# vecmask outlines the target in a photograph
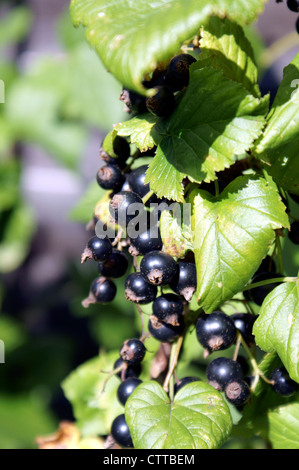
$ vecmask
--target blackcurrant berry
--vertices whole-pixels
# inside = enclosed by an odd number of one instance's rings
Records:
[[[254,275],[261,273],[268,272],[276,272],[276,265],[272,257],[268,255],[263,259],[263,260],[257,271],[256,271]]]
[[[242,369],[241,365],[237,362],[231,359],[223,357],[219,357],[210,362],[208,366],[206,371],[209,384],[218,390],[222,391],[227,383],[234,380],[238,380],[242,378]]]
[[[250,396],[250,389],[246,381],[241,379],[237,379],[231,381],[227,383],[224,389],[225,395],[228,401],[233,404],[237,406],[240,406],[245,404],[248,400]]]
[[[183,303],[180,297],[174,294],[163,294],[155,299],[153,303],[153,313],[159,320],[171,325],[178,326],[180,317],[183,315],[184,309]]]
[[[297,0],[287,0],[287,7],[292,11],[298,13],[299,11],[299,1]]]
[[[296,382],[291,379],[287,371],[284,367],[279,367],[281,368],[277,368],[271,373],[270,378],[270,380],[274,382],[272,386],[273,391],[280,395],[285,396],[290,396],[294,394],[299,388],[299,386]]]
[[[156,94],[146,99],[146,104],[147,108],[151,113],[160,117],[165,117],[170,115],[173,111],[175,107],[175,98],[173,92],[168,87],[162,86],[158,86],[154,88],[156,90]]]
[[[143,342],[138,339],[134,338],[135,339],[130,339],[125,341],[122,346],[120,350],[120,355],[122,359],[130,365],[135,365],[141,362],[143,359],[146,352],[146,349],[143,343]]]
[[[97,262],[102,261],[106,259],[111,255],[112,251],[112,246],[110,241],[108,237],[102,238],[98,238],[96,235],[88,240],[86,247],[83,252],[81,256],[81,263],[85,262],[88,259],[92,259]]]
[[[116,360],[114,364],[113,369],[117,369],[122,366],[123,367],[123,371],[121,371],[116,374],[119,378],[123,378],[125,380],[129,378],[138,378],[141,373],[142,369],[141,364],[139,363],[135,365],[129,365],[121,358],[120,358]]]
[[[120,168],[124,168],[126,166],[126,162],[130,155],[130,146],[126,139],[120,136],[116,136],[113,141],[113,150],[116,156],[117,157],[113,157],[106,152],[103,147],[103,141],[100,150],[100,158],[107,163],[116,165]]]
[[[105,277],[112,278],[118,278],[123,276],[126,272],[128,268],[128,259],[124,252],[114,249],[111,254],[105,261],[98,263],[98,270],[101,275]]]
[[[119,385],[119,386],[117,390],[117,395],[119,402],[124,406],[126,402],[129,397],[134,391],[137,387],[142,382],[140,379],[136,378],[129,378],[125,380]]]
[[[244,356],[240,355],[239,354],[236,361],[240,364],[240,365],[242,369],[243,376],[245,376],[249,371],[249,366],[248,362]]]
[[[167,253],[160,251],[155,250],[148,253],[142,258],[140,265],[140,270],[142,274],[148,282],[154,285],[164,285],[169,284],[175,275],[177,271],[177,264],[172,256]]]
[[[117,290],[117,289],[113,281],[104,277],[98,277],[92,282],[90,291],[88,297],[82,301],[83,307],[87,308],[91,304],[98,303],[105,304],[110,302],[114,300]]]
[[[161,237],[159,228],[154,229],[148,228],[148,229],[136,237],[133,238],[129,237],[130,242],[130,246],[129,250],[132,255],[144,255],[152,251],[160,251],[163,245]]]
[[[149,184],[145,184],[145,180],[146,172],[148,168],[148,165],[142,165],[136,169],[131,172],[128,176],[128,181],[131,189],[142,198],[150,191],[150,186]],[[146,206],[148,206],[152,203],[159,201],[157,197],[154,193],[149,199],[146,203]]]
[[[230,317],[233,321],[236,328],[239,331],[246,342],[246,343],[250,345],[254,344],[254,337],[252,333],[253,325],[257,317],[250,314],[244,313],[237,313],[230,316]]]
[[[299,244],[299,221],[293,221],[290,226],[290,230],[288,233],[288,238],[295,244]]]
[[[189,54],[181,54],[174,57],[170,62],[167,69],[166,76],[166,82],[167,84],[173,92],[180,90],[188,85],[189,81],[189,68],[192,63],[196,62],[195,58]]]
[[[125,415],[121,414],[115,418],[112,424],[111,430],[111,434],[114,440],[121,446],[127,448],[132,448],[133,446],[132,437],[131,439],[130,431],[125,419]]]
[[[157,288],[146,281],[142,274],[137,272],[138,273],[133,273],[129,275],[125,282],[125,291],[126,299],[138,304],[147,304],[152,302],[156,298],[157,292]]]
[[[101,167],[97,172],[96,179],[100,187],[107,190],[120,190],[125,180],[125,178],[120,169],[117,165],[112,164],[108,164]]]
[[[125,111],[129,113],[140,114],[146,112],[147,110],[145,103],[146,100],[145,97],[137,93],[132,91],[125,88],[123,88],[122,92],[119,99],[125,104]]]
[[[145,210],[143,205],[142,200],[138,195],[132,192],[128,191],[121,191],[113,196],[109,204],[109,211],[112,217],[119,225],[124,226],[128,225],[129,222],[139,215]]]
[[[256,303],[257,305],[261,306],[264,300],[269,293],[279,284],[281,284],[281,282],[277,282],[279,283],[268,284],[268,285],[256,287],[248,290],[248,295],[249,299]],[[254,276],[251,283],[255,283],[271,279],[283,277],[283,275],[279,273],[271,272],[268,272],[264,273],[259,273]]]
[[[197,320],[196,327],[197,338],[201,345],[209,351],[213,351],[226,349],[233,344],[236,338],[236,328],[232,319],[227,315],[220,311],[215,311],[210,314],[204,314]]]
[[[181,379],[174,385],[174,394],[175,394],[183,387],[188,384],[196,381],[200,381],[200,379],[196,377],[189,376]]]
[[[172,342],[178,338],[182,334],[184,330],[184,322],[182,317],[178,326],[175,326],[161,322],[154,316],[152,315],[149,320],[148,329],[152,336],[159,341],[164,342]]]
[[[194,263],[178,262],[177,265],[177,271],[170,283],[170,286],[173,291],[179,295],[183,296],[189,303],[197,287],[197,283],[196,268]]]
[[[294,194],[290,193],[288,193],[289,195],[293,200],[295,202],[299,204],[299,195]]]

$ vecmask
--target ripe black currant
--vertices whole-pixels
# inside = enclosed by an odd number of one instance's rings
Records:
[[[113,141],[113,150],[116,156],[117,157],[113,157],[106,152],[103,147],[103,141],[100,150],[100,158],[107,163],[116,165],[120,168],[124,168],[126,166],[126,162],[130,155],[130,146],[126,139],[120,136],[116,136]]]
[[[249,365],[247,359],[243,356],[239,354],[236,360],[240,365],[242,369],[243,376],[245,376],[249,371]]]
[[[145,184],[145,180],[146,172],[148,168],[148,165],[142,165],[136,169],[131,172],[128,176],[128,181],[131,189],[142,198],[150,191],[150,186],[149,184]],[[159,201],[157,197],[154,193],[149,199],[146,203],[146,206],[148,206],[152,203]]]
[[[227,348],[234,343],[236,336],[236,328],[232,319],[227,315],[220,311],[215,311],[210,314],[204,314],[197,320],[196,327],[196,331],[198,340],[203,347],[210,351],[222,350]]]
[[[146,352],[146,349],[142,341],[138,339],[134,338],[135,339],[130,339],[125,341],[122,346],[120,350],[120,355],[122,359],[126,362],[131,365],[135,365],[141,362],[143,359]]]
[[[140,270],[142,274],[148,282],[154,285],[164,285],[169,284],[175,275],[177,271],[177,264],[170,254],[160,251],[156,250],[148,253],[142,258],[140,265]]]
[[[112,246],[110,241],[108,237],[102,238],[98,238],[96,235],[88,240],[86,247],[83,252],[81,256],[81,263],[85,262],[88,259],[92,259],[97,262],[102,261],[106,259],[111,255],[112,251]]]
[[[277,368],[271,373],[270,378],[270,380],[274,382],[272,386],[273,391],[280,395],[285,396],[290,396],[294,394],[299,388],[299,387],[298,383],[297,383],[291,379],[287,371],[284,367],[279,367],[281,368]]]
[[[189,303],[196,289],[197,285],[196,268],[194,263],[182,262],[179,261],[177,264],[177,271],[175,275],[169,284],[172,290],[179,295],[183,296]]]
[[[114,364],[113,369],[117,369],[122,366],[123,367],[123,371],[121,371],[116,374],[119,378],[123,378],[125,380],[129,378],[138,378],[141,373],[142,369],[141,364],[139,363],[135,365],[129,365],[121,358],[120,358],[116,360]]]
[[[127,448],[132,448],[133,446],[132,437],[131,439],[130,431],[125,419],[125,415],[121,414],[115,418],[112,424],[111,430],[111,434],[114,440],[121,446]]]
[[[160,251],[163,245],[161,237],[159,227],[155,230],[148,228],[148,229],[136,237],[133,238],[129,237],[130,242],[130,246],[129,250],[132,255],[144,255],[152,251]]]
[[[250,396],[250,389],[246,381],[242,379],[236,379],[227,383],[224,389],[225,395],[228,401],[233,404],[237,406],[240,406],[245,404],[248,400]]]
[[[175,394],[183,387],[188,384],[196,381],[200,381],[200,379],[196,377],[188,376],[179,380],[174,386],[174,394]]]
[[[169,87],[163,86],[155,86],[156,94],[146,99],[146,104],[147,108],[151,113],[160,117],[165,117],[170,115],[173,111],[175,107],[175,98],[173,93]]]
[[[263,260],[257,271],[256,271],[254,275],[261,273],[268,272],[276,272],[276,265],[272,257],[268,255],[263,259]]]
[[[293,221],[290,226],[290,230],[288,233],[288,238],[295,244],[299,244],[299,221]]]
[[[172,324],[174,326],[178,326],[180,317],[183,315],[184,309],[183,303],[180,297],[174,294],[163,294],[155,299],[153,303],[153,313],[159,320],[164,322],[168,324]]]
[[[114,248],[111,254],[105,261],[98,263],[98,270],[101,275],[105,277],[112,278],[117,278],[121,277],[126,273],[128,266],[128,259],[126,254]]]
[[[126,402],[129,397],[134,391],[137,387],[142,382],[140,379],[136,378],[129,378],[125,380],[119,385],[119,386],[117,390],[117,394],[119,402],[124,406]]]
[[[194,57],[189,54],[181,54],[174,57],[170,62],[167,69],[166,76],[166,82],[170,89],[174,92],[180,90],[188,85],[189,81],[189,68],[192,63],[197,61]]]
[[[208,366],[206,371],[209,384],[218,390],[223,390],[226,384],[231,381],[237,380],[242,378],[242,369],[241,365],[237,362],[231,359],[223,357],[219,357],[210,362]]]
[[[184,324],[183,317],[181,317],[179,325],[175,326],[161,322],[153,315],[149,319],[148,329],[152,336],[159,341],[164,342],[172,342],[176,339],[183,333],[184,329]]]
[[[133,273],[129,275],[125,282],[125,291],[126,299],[138,304],[147,304],[152,302],[156,298],[157,292],[157,288],[146,281],[142,274],[137,272],[138,273]]]
[[[117,289],[113,281],[104,277],[98,277],[92,282],[89,294],[87,298],[82,301],[83,307],[87,308],[90,304],[97,303],[105,304],[110,302],[114,300],[117,290]]]
[[[268,285],[256,287],[248,290],[248,298],[254,302],[258,305],[261,306],[265,298],[277,285],[281,283],[281,282],[277,283],[269,284]],[[283,275],[279,273],[271,272],[268,272],[264,273],[259,273],[254,276],[251,283],[255,283],[271,279],[283,277]]]
[[[128,191],[121,191],[113,196],[109,204],[109,211],[112,217],[119,225],[123,226],[127,226],[130,221],[140,214],[144,210],[144,206],[140,197],[136,194],[132,192]]]
[[[147,110],[145,103],[145,97],[137,93],[132,91],[125,88],[123,88],[122,92],[119,99],[125,104],[125,111],[129,113],[139,114],[142,113],[146,112]]]
[[[287,7],[292,11],[298,13],[299,11],[299,1],[297,0],[287,0]]]
[[[120,169],[117,165],[113,164],[108,164],[101,167],[97,172],[96,179],[100,187],[107,190],[120,190],[125,180],[125,178]]]
[[[236,313],[230,316],[230,317],[233,321],[236,328],[239,331],[246,342],[246,343],[250,345],[254,344],[254,337],[252,333],[253,325],[257,317],[250,314],[244,313]]]

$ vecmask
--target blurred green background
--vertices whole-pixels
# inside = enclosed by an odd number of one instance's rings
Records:
[[[111,306],[91,306],[87,311],[81,307],[81,300],[88,294],[90,283],[97,273],[94,263],[80,264],[80,255],[88,238],[93,234],[84,227],[92,216],[92,208],[102,194],[95,181],[95,174],[100,164],[98,153],[101,141],[114,123],[126,119],[119,97],[121,86],[108,74],[95,54],[85,42],[83,30],[75,30],[69,20],[68,1],[31,0],[27,1],[0,1],[0,78],[5,86],[5,102],[0,104],[0,338],[5,343],[5,364],[0,364],[0,448],[36,448],[35,436],[53,433],[61,420],[74,420],[73,410],[64,395],[60,384],[76,367],[98,354],[100,348],[109,351],[118,350],[124,340],[138,334],[134,311],[129,303],[124,304],[123,280],[118,281],[118,295]],[[286,8],[281,8],[273,2],[257,24],[259,34],[254,30],[247,31],[252,39],[261,68],[261,86],[263,93],[271,91],[274,95],[281,77],[283,68],[294,56],[293,50],[288,50],[272,64],[268,71],[263,69],[264,42],[267,46],[292,31],[294,18]],[[299,253],[286,237],[283,243],[286,275],[296,275],[299,262]],[[247,442],[234,440],[226,446],[257,448],[264,445],[258,440]],[[291,201],[292,212],[299,216],[295,204]],[[191,367],[186,373],[200,373]]]

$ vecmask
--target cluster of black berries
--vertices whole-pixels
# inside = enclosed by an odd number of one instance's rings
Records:
[[[148,111],[159,117],[167,117],[173,112],[176,102],[175,93],[179,92],[185,88],[189,82],[189,66],[197,60],[190,54],[181,54],[174,57],[169,63],[167,69],[157,69],[149,80],[143,82],[144,88],[153,89],[154,93],[152,96],[145,98],[136,93],[124,88],[120,98],[126,106],[126,111],[139,114]]]

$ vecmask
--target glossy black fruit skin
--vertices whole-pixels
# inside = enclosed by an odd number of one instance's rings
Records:
[[[298,13],[299,11],[299,1],[297,0],[287,0],[287,7],[292,11]]]
[[[119,99],[125,104],[125,111],[131,113],[137,114],[146,112],[147,110],[145,103],[145,97],[131,90],[129,90],[125,88],[123,88],[122,92]]]
[[[104,277],[98,277],[92,282],[91,287],[91,291],[95,298],[98,303],[103,303],[103,304],[111,302],[114,300],[117,290],[116,286],[113,281]]]
[[[161,237],[159,228],[156,230],[151,230],[149,227],[148,229],[136,237],[134,238],[129,238],[131,246],[134,250],[134,254],[144,255],[152,251],[160,251],[163,245]]]
[[[184,325],[183,318],[178,326],[173,326],[159,321],[155,316],[151,316],[149,321],[148,326],[149,331],[153,337],[159,341],[164,342],[168,342],[170,343],[177,339],[184,331]]]
[[[124,380],[119,386],[117,390],[117,394],[119,402],[124,406],[125,406],[127,400],[137,387],[142,382],[140,379],[136,378],[127,378],[129,379]]]
[[[177,271],[177,264],[173,258],[167,253],[160,251],[155,250],[148,253],[142,258],[140,265],[140,271],[145,278],[150,284],[157,285],[166,285],[170,283],[175,275]]]
[[[119,278],[123,276],[126,272],[128,268],[128,259],[126,254],[114,248],[111,254],[105,261],[98,263],[98,270],[101,275],[105,277],[112,278]]]
[[[280,283],[275,283],[250,289],[247,291],[248,293],[247,295],[249,299],[256,303],[257,305],[261,306],[266,296],[277,286],[282,282],[278,282]],[[284,277],[281,273],[267,272],[265,273],[260,273],[254,276],[251,283],[255,283],[274,278]]]
[[[174,316],[179,317],[183,315],[184,310],[184,306],[182,301],[180,297],[174,294],[163,294],[155,299],[153,303],[153,314],[161,321],[166,321],[166,323],[170,323],[165,320],[169,317]]]
[[[126,225],[143,211],[144,211],[144,206],[140,197],[136,194],[132,192],[128,191],[121,191],[114,195],[109,204],[109,211],[112,217],[116,222],[122,226],[126,226]]]
[[[187,86],[189,82],[189,68],[192,63],[196,62],[195,58],[189,54],[180,54],[172,58],[168,66],[166,74],[166,82],[172,91],[178,91]]]
[[[178,262],[177,265],[177,271],[175,275],[169,284],[171,289],[177,294],[182,296],[188,301],[190,301],[197,287],[197,282],[196,267],[194,263]]]
[[[147,304],[152,302],[156,298],[157,292],[157,288],[153,285],[147,282],[141,273],[137,272],[138,273],[133,273],[129,275],[125,282],[125,291],[126,299],[138,304]]]
[[[120,169],[117,165],[113,164],[108,164],[101,167],[98,171],[96,177],[97,182],[102,189],[111,190],[120,190],[125,180],[125,178]]]
[[[241,379],[243,374],[241,365],[237,362],[231,359],[223,357],[219,357],[210,362],[206,369],[207,377],[209,382],[215,389],[220,390],[224,390],[224,388],[228,382]]]
[[[250,396],[250,389],[246,381],[241,379],[236,379],[238,380],[234,380],[227,383],[224,389],[225,395],[228,401],[236,406],[240,406],[245,404],[248,400]]]
[[[288,233],[288,237],[292,242],[293,243],[298,245],[299,243],[299,221],[293,221],[290,226],[290,230]]]
[[[239,354],[236,361],[239,363],[242,369],[243,376],[244,378],[249,371],[249,365],[247,359],[243,356]]]
[[[179,380],[174,386],[174,394],[175,394],[182,388],[186,385],[193,382],[198,381],[200,381],[200,379],[196,377],[188,376]]]
[[[175,107],[175,98],[173,93],[169,87],[163,86],[155,86],[156,93],[155,95],[147,98],[146,103],[147,108],[151,113],[160,117],[166,117],[170,115],[173,111]]]
[[[274,260],[268,254],[263,260],[257,271],[255,272],[254,276],[261,273],[268,272],[276,272],[277,269]],[[246,290],[245,292],[247,292]]]
[[[126,162],[130,155],[130,146],[126,139],[120,136],[116,136],[113,141],[113,150],[116,156],[117,157],[113,157],[106,152],[103,147],[103,141],[100,150],[100,158],[107,163],[116,165],[122,169],[126,166]]]
[[[126,340],[123,344],[120,350],[120,355],[122,359],[130,365],[135,365],[141,362],[143,359],[145,355],[146,351],[146,349],[142,341],[138,340],[140,339],[133,338],[133,339]]]
[[[271,374],[269,379],[275,382],[272,386],[273,391],[282,396],[288,397],[289,396],[293,395],[299,389],[299,385],[294,381],[291,379],[287,371],[284,367],[279,367],[281,368],[276,368]]]
[[[138,378],[141,373],[142,369],[141,364],[139,363],[135,365],[131,366],[124,362],[122,358],[120,358],[116,360],[114,364],[113,369],[117,369],[125,364],[126,365],[124,373],[122,374],[122,370],[116,374],[121,379],[123,374],[124,381],[125,380],[129,378]]]
[[[236,338],[236,328],[232,319],[227,315],[220,311],[215,311],[210,314],[204,314],[197,320],[196,327],[196,331],[198,340],[202,346],[211,352],[212,351],[221,350],[226,349],[233,344]]]
[[[111,434],[114,440],[121,446],[127,448],[132,448],[133,444],[128,425],[127,425],[124,414],[121,414],[115,418],[112,424],[111,430]]]
[[[257,317],[246,313],[237,313],[230,316],[230,317],[233,321],[236,328],[239,331],[246,342],[246,343],[250,345],[254,344],[254,337],[252,333],[253,325]]]
[[[86,259],[90,258],[98,262],[103,261],[111,255],[112,251],[112,246],[110,240],[106,237],[101,239],[95,236],[88,240],[86,247],[82,255],[82,262]]]
[[[128,176],[128,182],[132,191],[139,195],[142,199],[150,190],[150,186],[149,184],[145,184],[145,180],[146,172],[148,168],[148,165],[142,165],[136,169],[131,172]],[[158,199],[156,195],[152,195],[148,201],[147,201],[146,205],[149,206],[150,204],[158,201]]]

